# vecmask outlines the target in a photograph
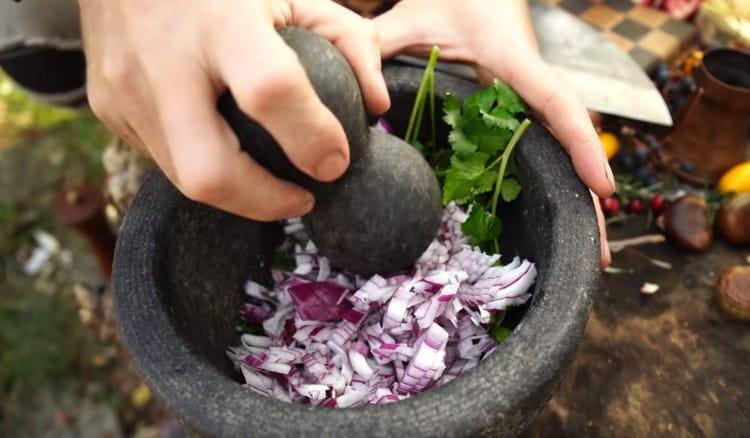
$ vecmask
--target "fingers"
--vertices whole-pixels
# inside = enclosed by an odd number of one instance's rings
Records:
[[[291,2],[294,25],[308,29],[324,37],[333,43],[343,54],[351,66],[359,82],[364,101],[369,112],[376,114],[383,114],[390,106],[390,100],[381,69],[381,61],[380,44],[374,22],[360,17],[351,11],[328,0],[318,1],[301,0]]]
[[[380,45],[380,53],[383,58],[387,59],[395,56],[403,52],[414,44],[412,40],[413,32],[412,27],[405,23],[405,18],[398,6],[378,16],[373,19],[378,32],[378,38]]]
[[[600,262],[600,267],[603,269],[609,266],[611,262],[611,253],[608,242],[606,225],[599,198],[592,191],[591,193],[596,213],[600,236],[601,257]]]
[[[248,218],[265,221],[304,215],[313,208],[314,198],[310,193],[294,185],[276,178],[240,150],[239,142],[227,124],[215,110],[215,95],[207,80],[203,82],[195,80],[202,77],[199,73],[182,70],[183,77],[171,77],[170,82],[160,84],[156,97],[160,120],[173,171],[172,180],[187,197]]]
[[[614,178],[605,154],[585,108],[576,97],[556,80],[554,72],[537,56],[527,56],[523,66],[517,64],[514,68],[519,69],[510,75],[509,84],[528,102],[530,106],[540,112],[549,124],[555,135],[569,154],[577,172],[586,185],[601,197],[610,196],[615,190]]]
[[[214,66],[234,96],[240,109],[263,126],[276,140],[294,165],[312,177],[322,181],[332,181],[342,175],[349,163],[348,143],[342,127],[331,111],[323,105],[312,87],[296,55],[284,42],[269,23],[255,19],[256,23],[224,29],[219,44],[212,48]]]

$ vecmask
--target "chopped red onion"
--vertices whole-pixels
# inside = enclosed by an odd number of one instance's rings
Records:
[[[265,336],[246,333],[241,336],[241,345],[229,349],[227,355],[242,374],[248,388],[254,392],[284,401],[339,408],[395,402],[451,380],[474,367],[497,348],[498,344],[488,332],[493,314],[527,301],[537,273],[534,263],[516,258],[506,266],[495,266],[500,256],[486,254],[470,246],[460,227],[468,215],[451,203],[445,208],[438,236],[419,259],[412,270],[387,277],[376,275],[368,279],[334,269],[326,258],[318,255],[314,244],[307,240],[301,220],[288,220],[284,228],[289,238],[283,247],[297,265],[291,273],[274,267],[271,272],[276,287],[272,290],[252,281],[246,284],[246,293],[252,300],[243,306],[242,317],[250,323],[262,323]]]
[[[395,131],[388,121],[384,118],[380,117],[377,121],[375,125],[374,124],[375,129],[389,134],[394,134]]]

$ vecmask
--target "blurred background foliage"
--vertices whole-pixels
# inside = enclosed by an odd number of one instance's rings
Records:
[[[149,394],[136,377],[114,340],[102,340],[95,332],[82,324],[74,291],[77,285],[85,285],[96,297],[106,294],[108,286],[100,276],[96,261],[79,235],[55,222],[51,207],[60,190],[85,184],[100,188],[105,185],[101,154],[114,137],[88,110],[63,109],[40,104],[17,87],[0,70],[0,437],[23,436],[111,436],[133,435],[146,430],[143,423],[149,416],[138,409],[149,409]],[[60,245],[39,270],[29,272],[27,262],[40,245],[39,233],[51,236]],[[135,390],[139,398],[131,397]]]

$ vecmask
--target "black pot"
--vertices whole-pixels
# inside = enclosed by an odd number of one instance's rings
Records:
[[[473,370],[447,384],[401,402],[353,409],[331,409],[287,404],[251,393],[240,386],[241,379],[225,355],[226,348],[239,342],[234,328],[242,300],[241,287],[249,277],[266,282],[272,253],[283,236],[279,225],[246,220],[185,199],[160,172],[148,176],[126,217],[118,241],[114,268],[115,300],[122,338],[144,380],[191,433],[210,436],[343,436],[514,436],[524,429],[548,401],[571,362],[586,325],[598,279],[599,238],[591,196],[574,172],[569,158],[545,128],[536,123],[530,127],[516,151],[519,179],[524,189],[516,202],[504,210],[504,256],[520,255],[536,261],[539,273],[532,301],[516,328],[499,350]],[[387,118],[402,133],[423,72],[415,67],[389,66],[384,70],[394,106]],[[462,98],[478,89],[473,83],[438,73],[435,78],[439,96],[449,91]]]

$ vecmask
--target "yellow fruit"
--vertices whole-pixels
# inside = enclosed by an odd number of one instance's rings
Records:
[[[736,165],[727,171],[720,179],[718,183],[718,189],[721,194],[735,193],[750,193],[750,160]]]
[[[599,138],[604,150],[608,160],[611,160],[618,152],[620,148],[620,143],[617,137],[613,134],[609,132],[599,132]]]
[[[131,401],[133,405],[137,408],[143,407],[150,401],[151,397],[151,393],[148,387],[141,382],[131,394]]]

